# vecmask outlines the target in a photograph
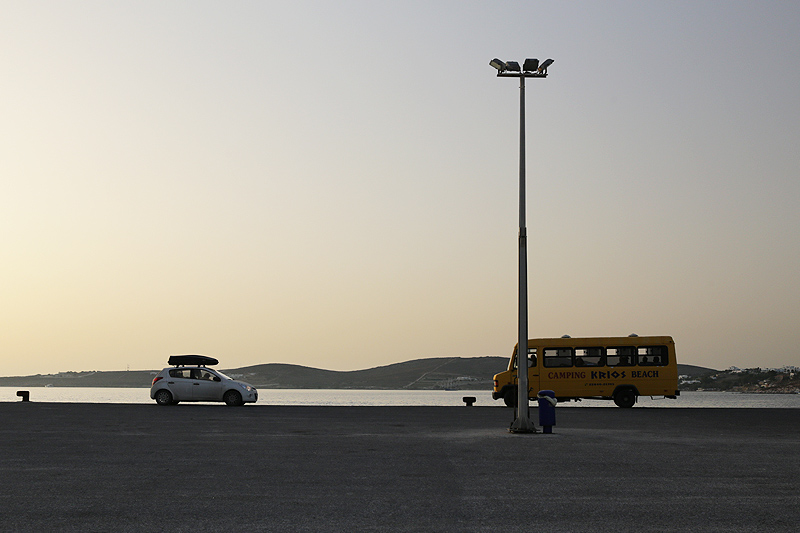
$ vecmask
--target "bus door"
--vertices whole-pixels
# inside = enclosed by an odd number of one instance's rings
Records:
[[[537,362],[537,349],[534,347],[528,347],[528,377],[529,397],[535,398],[539,390],[538,386],[539,380],[539,366]],[[512,357],[514,374],[513,377],[513,385],[517,388],[519,384],[518,371],[517,351],[515,347]]]
[[[530,398],[536,398],[541,387],[539,386],[540,380],[540,363],[538,360],[536,347],[528,347],[528,357],[529,395]]]

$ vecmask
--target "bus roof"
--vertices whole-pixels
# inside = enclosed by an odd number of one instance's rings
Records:
[[[550,338],[537,338],[528,340],[528,347],[543,346],[559,347],[580,346],[635,346],[663,344],[675,344],[671,336],[627,336],[625,337],[572,337]]]

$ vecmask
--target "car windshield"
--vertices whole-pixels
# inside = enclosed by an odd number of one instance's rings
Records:
[[[222,372],[218,370],[215,369],[215,373],[225,379],[233,379],[231,378]]]

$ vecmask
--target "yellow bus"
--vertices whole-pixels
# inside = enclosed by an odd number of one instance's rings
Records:
[[[674,399],[679,395],[677,365],[673,338],[666,336],[631,336],[625,337],[572,338],[568,336],[560,338],[530,339],[528,343],[529,397],[534,400],[540,390],[553,390],[559,401],[579,400],[584,398],[614,400],[617,406],[627,408],[632,407],[640,396],[656,396]],[[493,400],[503,399],[506,405],[514,407],[518,402],[517,381],[517,347],[515,347],[507,370],[494,376]]]

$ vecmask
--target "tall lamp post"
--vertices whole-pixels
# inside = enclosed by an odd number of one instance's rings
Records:
[[[522,69],[517,61],[504,62],[496,58],[488,63],[497,70],[497,77],[520,78],[520,141],[519,164],[519,278],[517,367],[518,377],[518,398],[515,419],[509,430],[513,433],[535,433],[536,429],[529,416],[528,353],[528,313],[527,290],[527,255],[526,232],[526,197],[525,118],[525,78],[547,78],[547,69],[555,60],[548,59],[540,64],[538,59],[525,59]]]

